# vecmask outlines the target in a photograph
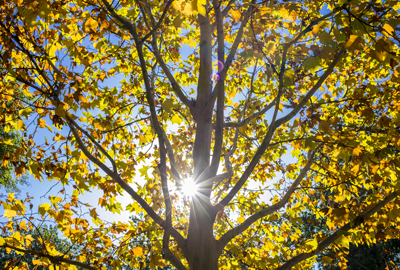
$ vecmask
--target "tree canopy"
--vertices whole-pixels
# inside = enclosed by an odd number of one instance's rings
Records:
[[[361,245],[400,238],[400,156],[396,154],[400,147],[399,24],[399,1],[343,0],[334,1],[308,0],[257,1],[253,0],[118,0],[2,0],[0,4],[0,52],[2,57],[0,105],[7,113],[0,116],[0,122],[5,131],[17,130],[24,138],[12,157],[3,160],[3,166],[12,163],[16,177],[28,172],[37,180],[36,185],[52,180],[62,182],[62,190],[49,189],[48,202],[33,206],[32,197],[18,198],[11,193],[2,203],[4,211],[0,247],[8,252],[35,254],[37,266],[67,269],[111,269],[173,266],[177,269],[311,269],[318,254],[329,249],[339,253],[339,267],[346,269],[346,256],[350,243]],[[55,249],[51,241],[41,242],[42,251],[35,251],[32,237],[25,233],[38,222],[52,222],[80,253],[67,255]],[[135,216],[144,214],[143,222],[105,222],[96,212],[100,207],[116,215],[125,209]],[[301,231],[304,211],[316,217],[315,226],[325,223],[325,229],[306,236]],[[100,190],[103,195],[88,205],[80,199],[87,191]],[[122,210],[121,196],[129,196],[132,202]],[[331,257],[323,256],[321,260],[330,264]]]
[[[27,175],[22,175],[18,177],[15,177],[14,172],[13,160],[13,156],[16,152],[17,148],[21,146],[22,136],[18,133],[14,127],[0,125],[0,160],[2,160],[2,166],[0,166],[0,187],[3,187],[6,192],[20,192],[19,187],[22,185],[27,184]],[[2,106],[0,109],[0,113],[4,115],[8,115],[8,119],[12,119],[18,115],[18,108],[11,103],[12,97],[5,97],[7,102],[3,102]],[[22,98],[18,89],[14,89],[16,90],[15,97]],[[5,194],[0,193],[0,197]]]

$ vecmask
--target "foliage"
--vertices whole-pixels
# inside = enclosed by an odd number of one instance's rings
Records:
[[[16,227],[15,229],[19,230],[22,236],[26,239],[30,239],[31,244],[31,248],[39,253],[46,249],[45,246],[51,243],[58,252],[65,254],[78,254],[76,248],[71,248],[69,241],[59,238],[57,234],[58,232],[57,228],[53,226],[41,225],[43,226],[32,228],[25,227],[21,228]],[[41,257],[31,254],[27,253],[17,252],[11,249],[2,249],[0,252],[0,268],[5,270],[10,269],[18,269],[18,267],[24,269],[24,267],[29,267],[26,269],[34,269],[41,270],[46,268],[42,266],[38,266],[38,262]],[[1,235],[2,237],[6,237],[5,235]]]
[[[59,191],[51,190],[47,202],[31,207],[31,197],[16,199],[12,193],[2,203],[4,210],[2,229],[7,236],[0,239],[1,248],[42,256],[37,265],[49,267],[100,269],[129,267],[135,269],[147,266],[153,269],[172,265],[178,269],[309,269],[315,264],[318,255],[330,249],[339,255],[338,267],[346,269],[345,254],[351,243],[362,245],[399,238],[400,219],[399,190],[400,157],[393,149],[400,150],[399,24],[399,1],[369,1],[363,0],[315,1],[129,0],[112,1],[52,0],[14,0],[0,2],[0,48],[2,58],[0,102],[3,109],[10,101],[19,113],[0,115],[4,128],[23,132],[24,138],[13,156],[14,173],[18,176],[28,172],[41,183],[51,180],[59,181],[64,187]],[[55,222],[60,233],[82,252],[78,255],[67,256],[51,248],[45,253],[35,254],[28,239],[13,227],[20,226],[22,218],[28,218],[31,225],[44,220]],[[97,213],[98,206],[116,215],[123,210],[145,218],[139,223],[120,221],[107,224]],[[305,210],[315,217],[315,226],[306,237],[302,233],[302,214]],[[98,189],[103,195],[89,204],[82,202],[84,193]],[[189,177],[194,179],[196,192],[189,200],[184,189]],[[131,240],[144,237],[153,244],[139,246]],[[120,202],[126,193],[133,199],[124,210]],[[16,90],[32,100],[23,103]],[[325,264],[330,262],[329,256],[321,256]],[[316,195],[316,188],[325,192]],[[319,229],[324,222],[327,230]]]
[[[4,122],[0,122],[0,160],[2,160],[2,165],[0,168],[0,187],[4,188],[6,192],[19,192],[19,186],[22,185],[27,184],[27,176],[23,175],[19,177],[15,177],[14,172],[14,163],[18,161],[12,158],[16,151],[21,145],[22,136],[13,128],[6,126]],[[18,108],[8,101],[12,100],[9,96],[7,99],[8,102],[3,103],[3,107],[0,108],[0,114],[7,115],[9,120],[16,116],[18,113]],[[16,90],[16,96],[18,99],[21,95]],[[2,119],[6,121],[8,119]]]
[[[0,167],[0,187],[3,187],[6,192],[19,192],[19,186],[27,183],[27,176],[22,176],[15,178],[13,174],[14,170],[13,164],[9,163],[8,158],[12,157],[18,147],[21,138],[18,133],[12,132],[6,133],[2,127],[0,127],[0,140],[7,141],[7,143],[0,143],[0,158],[3,162],[4,165]]]

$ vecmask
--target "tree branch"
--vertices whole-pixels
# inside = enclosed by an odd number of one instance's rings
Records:
[[[99,167],[108,175],[122,187],[133,199],[139,203],[141,207],[145,210],[152,219],[165,230],[168,226],[165,220],[162,219],[141,196],[138,195],[128,184],[123,181],[119,175],[115,171],[115,173],[111,170],[97,158],[92,155],[88,150],[79,136],[77,131],[71,122],[69,122],[71,118],[66,114],[66,119],[68,120],[68,124],[74,136],[78,143],[79,147],[83,152],[87,158]],[[172,228],[171,234],[177,241],[179,245],[185,246],[185,240],[179,232]]]
[[[91,136],[87,131],[82,128],[71,118],[65,112],[67,120],[71,123],[80,131],[87,137],[89,138],[89,139],[110,161],[113,167],[114,173],[118,172],[117,171],[116,163],[103,147]]]
[[[298,186],[306,175],[308,171],[313,163],[314,152],[309,152],[309,158],[306,164],[281,200],[275,204],[259,211],[248,218],[241,224],[225,233],[218,241],[218,247],[222,252],[223,249],[230,240],[244,231],[255,222],[260,219],[276,211],[285,206],[285,205]]]
[[[178,171],[173,150],[169,140],[168,139],[166,134],[163,129],[163,135],[166,147],[168,157],[170,161],[170,163],[172,174],[173,177],[176,182],[177,187],[180,192],[182,185],[182,180]]]
[[[156,31],[152,31],[153,39],[152,45],[153,49],[153,53],[155,54],[157,61],[165,73],[170,82],[175,93],[182,102],[190,108],[193,108],[194,102],[189,100],[185,95],[166,65],[162,59],[161,55],[160,55],[157,47],[154,43],[156,35]],[[130,21],[123,17],[119,15],[115,12],[113,7],[109,4],[107,0],[101,0],[105,6],[110,15],[120,23],[122,24],[123,28],[127,29],[133,37],[135,30],[135,26]],[[151,17],[152,25],[153,29],[156,29],[156,25],[154,23],[154,18]],[[138,46],[143,44],[140,39],[137,43],[137,47]],[[165,8],[168,9],[169,5]]]
[[[225,8],[221,13],[222,13],[222,18],[225,18],[227,14],[228,14],[230,10],[233,6],[233,3],[237,1],[235,0],[230,0],[230,1]],[[216,26],[217,26],[217,22],[215,22],[211,25],[211,29],[212,33],[214,31]]]
[[[233,198],[245,183],[257,164],[262,155],[269,146],[271,140],[274,132],[277,128],[288,121],[298,113],[298,112],[307,102],[319,88],[325,80],[333,70],[336,65],[345,51],[343,47],[337,54],[335,58],[321,77],[311,90],[307,94],[292,111],[285,116],[277,120],[272,122],[264,139],[262,143],[258,148],[250,163],[235,186],[231,190],[214,208],[215,211],[218,212],[222,210]],[[276,117],[276,109],[274,115]]]
[[[224,68],[220,74],[221,77],[226,76],[227,73],[232,63],[235,56],[237,50],[242,40],[244,29],[250,17],[251,13],[253,9],[253,0],[249,7],[244,14],[243,19],[237,34],[234,42],[233,43],[228,56],[224,64]],[[218,86],[219,82],[217,82],[216,89]]]
[[[241,121],[236,122],[232,122],[224,123],[224,127],[239,127],[243,126],[247,124],[252,120],[264,114],[265,113],[275,105],[276,99],[274,99],[271,103],[267,104],[262,110],[249,116]]]
[[[342,47],[338,53],[336,55],[334,59],[322,76],[321,76],[317,82],[301,101],[300,101],[292,111],[285,116],[277,120],[277,125],[280,125],[287,122],[288,121],[297,114],[300,110],[308,101],[321,86],[322,84],[325,80],[332,72],[334,68],[341,58],[344,53],[345,53],[345,49]]]
[[[217,97],[217,102],[216,123],[213,156],[210,167],[210,174],[214,175],[217,173],[220,161],[222,149],[223,135],[224,111],[225,87],[225,81],[226,73],[220,74],[220,79],[217,83],[216,87]],[[224,67],[225,51],[225,43],[223,25],[223,19],[222,14],[220,9],[220,5],[218,0],[213,0],[214,9],[216,18],[217,30],[217,38],[218,46],[217,50],[218,54],[218,64],[221,63]]]
[[[160,18],[158,22],[151,31],[142,38],[140,42],[141,43],[145,42],[149,37],[153,35],[153,33],[157,31],[158,27],[159,29],[165,17],[170,6],[173,2],[173,0],[168,0],[168,1]],[[148,4],[147,1],[146,3]]]
[[[369,210],[368,210],[362,215],[357,216],[354,220],[348,223],[342,227],[337,231],[324,240],[320,242],[315,250],[311,252],[299,254],[288,261],[278,268],[276,270],[289,270],[295,265],[313,256],[318,254],[335,241],[342,236],[337,233],[340,231],[347,231],[360,225],[366,220],[377,212],[382,208],[388,203],[400,195],[398,192],[392,192],[382,201],[377,204]]]
[[[72,265],[78,266],[86,269],[93,270],[98,270],[98,268],[91,266],[87,264],[76,261],[71,260],[64,258],[61,257],[48,255],[35,250],[27,250],[11,246],[7,244],[3,244],[5,245],[0,246],[2,248],[9,248],[14,250],[20,252],[27,254],[32,254],[36,255],[40,257],[45,257],[49,259],[52,263],[57,264],[66,263]]]

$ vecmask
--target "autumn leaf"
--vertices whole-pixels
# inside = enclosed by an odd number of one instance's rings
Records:
[[[38,126],[42,128],[46,127],[46,121],[44,119],[40,118],[38,120]]]
[[[91,17],[88,17],[85,23],[84,22],[84,26],[88,29],[89,29],[94,32],[95,31],[96,31],[98,26],[98,22]]]
[[[45,204],[40,205],[38,210],[39,214],[43,215],[42,216],[46,214],[46,213],[51,207],[52,206],[48,203],[43,203]]]
[[[310,239],[306,241],[305,244],[305,245],[309,247],[313,250],[317,249],[318,246],[318,242],[314,239]]]
[[[206,17],[206,11],[207,1],[205,0],[194,0],[197,1],[197,9],[198,13],[205,17]]]
[[[359,144],[357,147],[353,149],[353,155],[358,156],[362,153],[362,148]]]
[[[245,220],[245,218],[244,217],[241,217],[237,218],[238,225],[239,224],[240,224],[244,222]]]
[[[306,69],[311,70],[309,71],[314,72],[319,68],[321,59],[318,57],[309,57],[311,58],[307,58],[303,63],[303,67]]]
[[[13,218],[17,215],[17,211],[10,209],[5,209],[4,212],[3,217],[7,218],[11,220]]]
[[[20,130],[24,130],[25,129],[25,125],[23,121],[21,120],[20,119],[17,123],[17,129]]]
[[[383,27],[384,31],[385,30],[384,34],[387,36],[391,36],[394,31],[393,26],[392,28],[389,24],[385,24]]]
[[[348,40],[345,44],[344,46],[346,49],[353,50],[361,50],[363,48],[363,44],[364,42],[362,38],[356,35],[351,35]]]
[[[132,250],[134,254],[134,256],[139,257],[143,255],[143,248],[140,246],[138,246]]]
[[[184,26],[183,23],[184,20],[179,16],[175,18],[173,22],[173,25],[177,28],[182,28]]]

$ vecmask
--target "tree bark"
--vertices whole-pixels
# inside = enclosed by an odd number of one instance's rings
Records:
[[[211,213],[211,204],[208,205],[201,200],[199,196],[195,196],[192,200],[191,204],[190,223],[189,231],[187,241],[188,254],[187,259],[191,270],[218,270],[218,259],[220,254],[217,250],[217,242],[214,237],[213,232],[213,225],[215,217]]]

